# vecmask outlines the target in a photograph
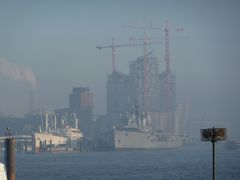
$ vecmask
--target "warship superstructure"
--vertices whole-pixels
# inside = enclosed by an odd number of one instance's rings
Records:
[[[121,128],[115,128],[114,131],[114,141],[115,149],[119,150],[134,149],[155,149],[172,148],[176,148],[182,146],[183,142],[183,138],[181,136],[172,134],[165,134],[161,131],[160,130],[154,131],[152,127],[152,126],[149,114],[145,112],[138,116],[134,115],[130,115],[128,125]]]

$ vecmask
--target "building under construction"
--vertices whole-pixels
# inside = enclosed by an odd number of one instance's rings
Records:
[[[117,120],[127,112],[135,112],[136,106],[140,112],[148,112],[150,115],[154,131],[155,130],[159,130],[163,132],[172,134],[177,132],[176,127],[176,76],[166,69],[163,73],[159,73],[159,70],[157,58],[152,57],[150,52],[146,57],[140,57],[135,60],[130,62],[129,67],[129,75],[125,75],[121,73],[115,71],[110,75],[108,75],[107,86],[107,101],[108,117],[111,121],[112,125],[117,125]]]
[[[112,75],[108,75],[107,86],[107,104],[108,114],[123,114],[126,112],[135,112],[137,108],[141,112],[148,112],[151,118],[151,122],[154,130],[158,131],[159,130],[167,134],[179,133],[183,133],[184,131],[181,123],[185,122],[185,113],[180,113],[186,108],[180,108],[176,109],[176,75],[172,74],[170,66],[169,39],[169,32],[173,30],[178,32],[184,30],[181,28],[170,28],[167,22],[165,27],[149,27],[149,29],[165,31],[165,67],[163,72],[159,72],[159,68],[157,58],[153,58],[151,52],[147,54],[147,44],[146,40],[149,38],[144,37],[144,41],[143,45],[144,49],[144,53],[143,57],[140,57],[135,60],[130,62],[129,69],[129,75],[124,75],[113,71]],[[116,46],[105,46],[112,48]],[[112,119],[116,119],[111,117],[110,117]],[[115,123],[111,120],[113,124]]]
[[[130,80],[130,103],[131,111],[134,111],[136,105],[137,106],[139,107],[139,111],[143,112],[150,111],[159,111],[159,98],[158,73],[159,75],[158,68],[158,63],[156,58],[148,57],[141,57],[136,60],[130,62],[130,72],[129,76]]]

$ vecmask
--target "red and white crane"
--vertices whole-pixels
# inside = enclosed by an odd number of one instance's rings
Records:
[[[107,48],[111,48],[112,52],[112,72],[116,71],[116,48],[125,47],[129,47],[142,46],[146,47],[147,44],[157,44],[157,42],[155,43],[146,43],[140,44],[142,43],[136,44],[137,43],[132,44],[134,43],[119,44],[115,44],[114,42],[114,38],[112,38],[112,44],[110,45],[100,46],[96,46],[96,48],[100,50],[103,49]],[[145,55],[146,57],[146,54]]]

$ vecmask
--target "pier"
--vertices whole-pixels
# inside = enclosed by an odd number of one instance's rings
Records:
[[[15,146],[16,151],[18,154],[25,153],[41,153],[46,152],[50,153],[59,152],[63,152],[70,151],[68,152],[77,151],[82,151],[82,142],[80,138],[74,145],[71,139],[66,137],[54,135],[46,133],[33,133],[33,135],[32,136],[28,135],[14,135],[14,138],[16,142],[16,148]],[[5,151],[5,147],[4,143],[6,138],[7,137],[4,136],[0,137],[0,151]]]

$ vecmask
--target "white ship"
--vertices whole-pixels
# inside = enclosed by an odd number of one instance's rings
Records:
[[[159,131],[153,132],[150,119],[145,112],[145,116],[141,116],[141,118],[137,118],[133,115],[129,120],[128,125],[120,129],[114,129],[114,142],[115,148],[116,150],[137,149],[154,149],[173,148],[177,148],[183,145],[183,139],[181,136],[177,135],[166,135]],[[138,119],[137,121],[135,120]]]
[[[2,163],[0,163],[0,180],[7,180],[6,169],[5,165]]]

